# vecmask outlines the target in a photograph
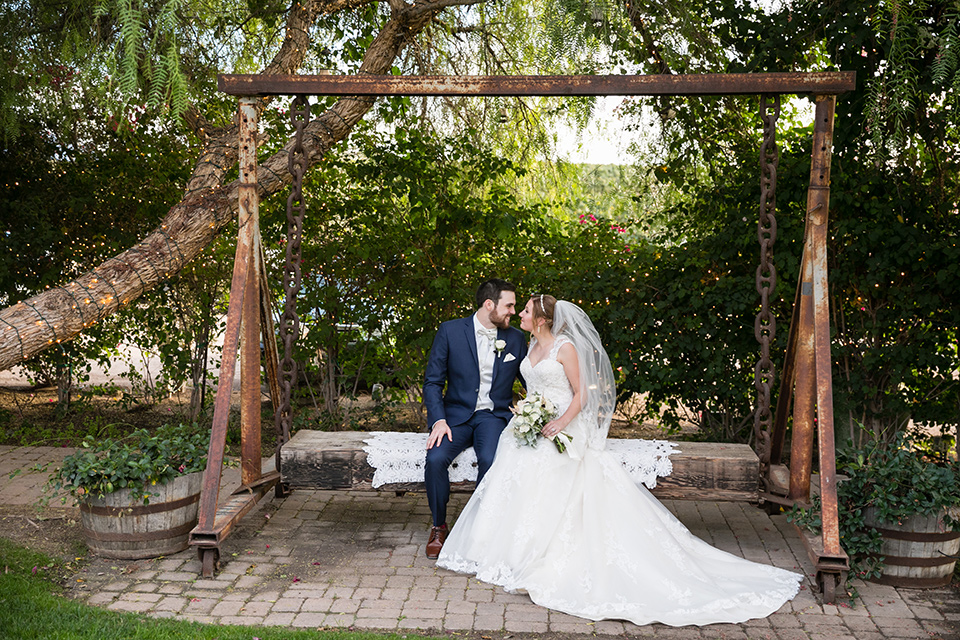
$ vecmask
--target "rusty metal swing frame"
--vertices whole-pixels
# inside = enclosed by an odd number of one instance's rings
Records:
[[[267,292],[259,227],[257,172],[257,97],[294,94],[301,110],[308,95],[341,96],[643,96],[760,95],[764,100],[765,142],[776,124],[767,124],[766,98],[789,94],[811,95],[816,106],[803,253],[775,419],[770,430],[769,389],[774,377],[769,360],[769,334],[758,317],[757,336],[766,332],[763,371],[758,367],[758,390],[762,396],[756,422],[762,427],[757,440],[762,472],[760,496],[767,504],[789,506],[810,503],[814,439],[817,443],[823,527],[821,536],[801,535],[814,562],[825,603],[833,601],[848,569],[848,559],[840,545],[837,508],[828,297],[827,232],[833,128],[837,95],[855,89],[854,72],[636,76],[294,76],[220,75],[219,91],[239,97],[239,231],[226,326],[221,374],[215,402],[208,459],[200,505],[199,523],[189,536],[202,561],[202,575],[212,577],[218,562],[220,545],[236,524],[272,487],[282,496],[277,448],[277,471],[262,473],[260,445],[261,337],[281,445],[290,437],[279,416],[286,414],[289,425],[289,404],[278,406],[278,398],[289,395],[289,378],[285,395],[278,379],[292,375],[281,368],[276,348],[270,300]],[[238,351],[240,356],[241,394],[241,488],[218,506],[231,390]],[[794,411],[789,482],[781,461],[791,403]],[[764,243],[764,214],[769,205],[765,191],[761,205],[761,243],[765,258],[770,242]],[[302,178],[304,165],[293,156],[291,152],[290,169],[295,178]],[[302,194],[296,188],[289,202],[303,214]],[[281,327],[281,334],[289,334],[294,327]],[[299,225],[302,218],[294,217],[290,224]],[[302,134],[302,123],[293,122]]]

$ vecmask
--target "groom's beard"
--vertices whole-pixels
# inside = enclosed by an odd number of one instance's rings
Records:
[[[489,319],[495,326],[501,329],[505,329],[509,328],[510,324],[510,316],[505,314],[503,315],[498,315],[497,316],[495,312],[491,312]]]

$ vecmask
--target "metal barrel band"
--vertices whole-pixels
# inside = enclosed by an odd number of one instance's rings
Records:
[[[195,526],[195,522],[189,522],[171,529],[144,532],[118,533],[100,532],[85,528],[84,534],[93,540],[104,542],[139,542],[165,540],[188,534]]]
[[[899,567],[935,567],[954,564],[958,560],[956,556],[929,557],[909,556],[894,556],[882,554],[869,554],[869,557],[877,559],[882,558],[884,565]]]
[[[882,576],[879,578],[872,579],[870,581],[878,584],[906,588],[934,588],[948,585],[951,581],[952,575],[947,575],[942,577],[928,578],[910,578],[895,576]]]
[[[918,532],[897,530],[880,527],[871,527],[886,538],[914,542],[947,542],[960,538],[960,531],[932,532]]]
[[[84,502],[79,503],[81,511],[95,515],[106,516],[139,516],[175,510],[189,505],[198,502],[201,494],[197,493],[177,500],[167,502],[143,505],[129,506],[122,507],[108,506],[90,505]]]

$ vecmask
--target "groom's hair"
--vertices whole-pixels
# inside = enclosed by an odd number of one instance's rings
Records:
[[[493,278],[482,283],[478,288],[476,295],[476,304],[478,309],[483,306],[484,302],[488,299],[492,300],[496,306],[503,291],[516,292],[515,285],[504,280]]]

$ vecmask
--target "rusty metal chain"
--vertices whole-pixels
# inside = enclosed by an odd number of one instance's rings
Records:
[[[281,444],[289,440],[292,424],[291,398],[293,386],[297,378],[297,365],[293,357],[294,344],[299,334],[300,320],[296,310],[296,303],[301,285],[301,247],[303,220],[306,208],[302,190],[303,176],[307,167],[305,151],[303,145],[304,129],[310,118],[310,107],[305,95],[296,95],[290,109],[290,118],[295,131],[294,143],[288,154],[288,169],[293,179],[286,207],[287,229],[283,284],[285,297],[284,310],[279,325],[279,332],[284,348],[278,374],[281,391],[281,397],[275,420],[278,438]]]
[[[761,462],[761,471],[765,476],[770,461],[772,424],[771,389],[775,379],[775,368],[770,356],[770,346],[775,337],[776,320],[770,309],[770,299],[776,287],[776,268],[773,261],[773,248],[777,233],[775,213],[777,172],[779,156],[776,140],[776,125],[780,112],[780,95],[774,97],[771,113],[767,95],[761,95],[760,112],[763,128],[763,140],[760,152],[761,178],[761,193],[758,230],[758,238],[760,245],[760,262],[756,274],[756,286],[761,298],[761,307],[755,322],[755,335],[760,345],[760,358],[755,367],[755,386],[758,394],[754,420],[754,431],[757,453]]]

